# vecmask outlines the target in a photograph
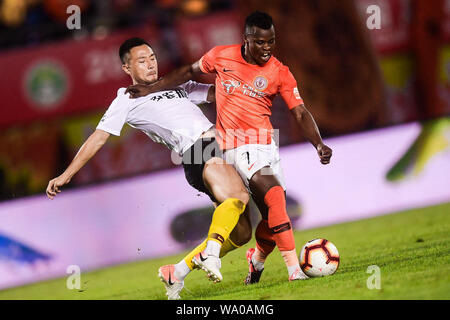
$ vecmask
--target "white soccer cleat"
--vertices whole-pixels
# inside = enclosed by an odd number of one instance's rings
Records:
[[[181,299],[179,294],[183,288],[184,282],[179,280],[174,276],[175,266],[173,265],[166,265],[159,268],[158,275],[161,280],[164,284],[166,289],[166,295],[168,296],[168,300],[177,300]]]
[[[192,260],[195,266],[203,270],[207,273],[208,278],[215,283],[222,281],[223,278],[220,272],[221,262],[220,258],[215,256],[209,255],[204,252],[199,252],[201,253],[196,254]]]
[[[289,277],[289,281],[301,280],[305,280],[310,278],[303,272],[301,268],[297,268],[299,269],[295,270],[293,274]]]

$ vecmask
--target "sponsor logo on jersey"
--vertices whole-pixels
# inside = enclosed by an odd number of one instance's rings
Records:
[[[238,88],[241,84],[239,81],[233,80],[224,80],[226,81],[222,81],[222,83],[224,90],[227,94],[233,94],[233,93],[237,87]]]
[[[243,94],[254,98],[265,97],[266,95],[266,93],[261,91],[246,84],[245,83],[242,87],[242,92]]]

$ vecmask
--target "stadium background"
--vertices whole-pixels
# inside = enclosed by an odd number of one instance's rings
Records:
[[[2,0],[0,4],[0,91],[2,95],[0,127],[0,288],[63,275],[68,264],[75,264],[89,270],[113,264],[171,254],[191,246],[205,234],[212,210],[206,198],[189,189],[180,172],[170,160],[170,151],[150,141],[144,134],[125,127],[120,138],[113,138],[74,178],[55,201],[46,200],[44,192],[48,181],[61,173],[93,130],[119,88],[129,84],[129,78],[121,71],[117,50],[123,39],[136,36],[148,39],[157,55],[160,75],[197,59],[213,45],[241,43],[243,18],[254,9],[265,10],[274,17],[277,35],[277,57],[286,64],[297,78],[301,94],[317,122],[324,138],[334,150],[334,171],[316,165],[314,150],[307,145],[280,99],[275,99],[272,118],[274,128],[280,128],[280,141],[285,172],[294,181],[288,191],[289,211],[298,229],[356,219],[397,210],[449,202],[450,80],[450,0],[433,1],[409,0],[280,1],[170,0],[149,1],[129,0],[94,1],[84,0]],[[81,7],[81,30],[68,30],[66,7],[72,4]],[[373,3],[381,8],[381,30],[368,30],[366,23],[371,14],[365,10]],[[316,181],[347,181],[325,191]],[[205,106],[201,108],[213,122],[215,117],[214,106]],[[152,245],[155,237],[167,239],[165,245]],[[327,194],[330,206],[322,206]],[[212,81],[212,77],[205,76],[201,81]]]

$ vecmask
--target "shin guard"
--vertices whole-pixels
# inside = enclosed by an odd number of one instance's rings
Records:
[[[245,208],[245,204],[238,199],[234,198],[228,198],[221,204],[216,208],[213,214],[211,225],[208,234],[208,240],[213,240],[219,242],[221,246],[228,238],[231,232],[236,225],[239,219],[239,216],[244,212]]]
[[[272,232],[273,238],[280,251],[289,251],[295,249],[295,242],[293,232],[291,225],[290,219],[287,213],[285,195],[283,188],[280,186],[274,186],[265,194],[264,201],[268,209],[268,226]]]

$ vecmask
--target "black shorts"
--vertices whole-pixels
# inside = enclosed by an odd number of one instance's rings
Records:
[[[200,138],[184,153],[182,162],[186,179],[190,185],[199,191],[208,195],[213,202],[218,202],[205,185],[203,179],[203,170],[207,161],[214,157],[220,157],[220,149],[214,137],[208,138]]]

